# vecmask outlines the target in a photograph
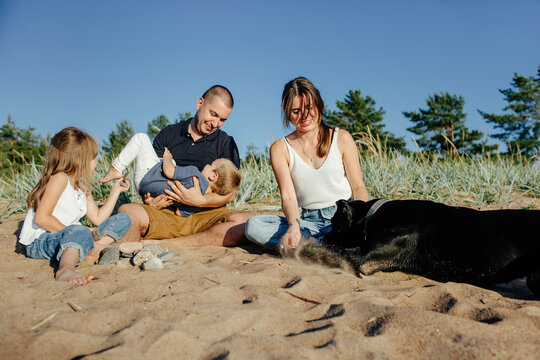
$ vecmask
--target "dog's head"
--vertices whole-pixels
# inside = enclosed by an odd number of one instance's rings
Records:
[[[349,248],[360,246],[360,242],[363,237],[363,229],[364,219],[372,203],[365,202],[360,200],[349,202],[345,200],[340,200],[336,202],[337,208],[336,212],[331,220],[332,224],[332,231],[323,239],[323,244],[329,244]]]

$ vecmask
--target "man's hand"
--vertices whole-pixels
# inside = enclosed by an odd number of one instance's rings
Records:
[[[201,193],[199,181],[197,177],[193,177],[193,187],[189,188],[184,187],[178,180],[168,181],[168,185],[170,186],[173,191],[169,191],[168,189],[165,189],[165,193],[171,198],[176,201],[187,205],[199,207],[203,207],[206,205],[204,195]]]
[[[144,202],[148,205],[160,210],[169,206],[172,205],[173,201],[167,196],[163,194],[158,196],[159,197],[154,198],[149,194],[151,193],[146,193],[144,196]]]

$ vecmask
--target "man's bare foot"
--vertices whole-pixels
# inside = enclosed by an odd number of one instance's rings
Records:
[[[104,177],[100,178],[99,181],[101,183],[106,183],[113,180],[120,179],[122,178],[122,173],[117,170],[113,167],[111,166],[107,173]]]
[[[175,166],[173,162],[173,158],[171,153],[170,152],[167,148],[164,148],[163,158],[163,162],[162,166],[164,175],[171,180],[174,176]]]
[[[95,278],[92,276],[84,276],[79,274],[73,270],[68,268],[66,269],[62,269],[58,270],[54,278],[58,281],[62,281],[79,284],[84,284],[94,280]]]

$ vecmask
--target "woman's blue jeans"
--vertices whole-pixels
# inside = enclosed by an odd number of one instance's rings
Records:
[[[245,230],[246,237],[251,241],[264,247],[273,250],[278,250],[281,243],[281,237],[285,234],[289,227],[287,219],[276,215],[258,215],[248,219]],[[301,218],[299,222],[302,238],[303,240],[309,237],[314,237],[319,245],[323,237],[331,231],[331,223],[330,221],[336,210],[336,205],[321,209],[302,209]]]
[[[26,255],[31,258],[40,259],[55,259],[59,261],[65,249],[70,248],[79,249],[79,265],[94,247],[94,240],[90,228],[82,225],[71,225],[55,233],[45,232],[30,244],[26,246]],[[102,237],[109,236],[118,241],[129,229],[131,225],[131,219],[127,214],[121,213],[110,217],[101,223],[97,228]]]

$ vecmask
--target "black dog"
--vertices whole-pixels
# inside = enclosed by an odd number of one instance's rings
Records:
[[[527,285],[536,296],[540,297],[540,210],[507,210],[479,211],[463,207],[454,207],[430,201],[416,200],[395,200],[386,202],[377,200],[348,202],[340,199],[337,204],[337,210],[332,220],[332,230],[323,240],[322,246],[304,245],[297,254],[301,258],[333,266],[340,266],[344,261],[352,266],[356,273],[368,275],[380,271],[401,271],[427,277],[439,281],[464,282],[484,286],[508,281],[527,276]]]

